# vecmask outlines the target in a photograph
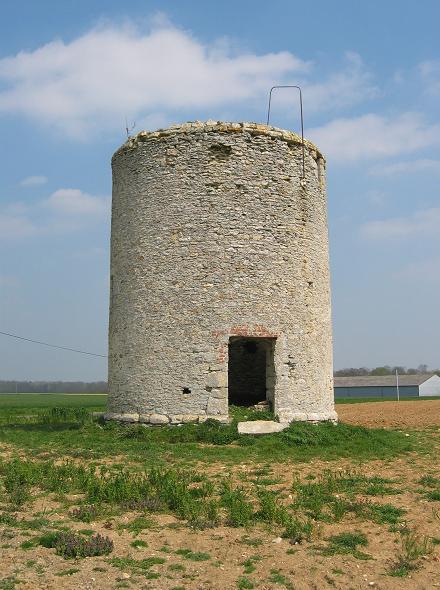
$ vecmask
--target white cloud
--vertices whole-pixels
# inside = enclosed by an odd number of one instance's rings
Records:
[[[31,52],[21,52],[15,56],[0,60],[0,78],[3,88],[0,94],[0,111],[21,114],[58,127],[74,135],[84,134],[103,124],[123,126],[124,115],[131,117],[151,115],[156,111],[180,109],[197,109],[247,100],[253,100],[277,81],[295,73],[304,71],[306,64],[289,52],[268,53],[260,56],[249,53],[235,54],[230,48],[216,44],[204,45],[187,33],[169,25],[162,25],[148,33],[143,33],[132,26],[99,28],[91,31],[69,43],[57,39]]]
[[[46,176],[40,175],[36,175],[34,176],[30,176],[23,179],[20,183],[21,186],[26,187],[34,186],[38,186],[46,184],[48,180]]]
[[[425,236],[428,234],[438,234],[440,223],[440,208],[431,208],[413,213],[413,215],[405,217],[397,217],[386,220],[381,220],[369,222],[363,225],[361,229],[362,235],[369,239],[383,239],[406,238],[420,235]]]
[[[37,228],[31,219],[22,215],[17,215],[6,213],[0,213],[0,239],[4,239],[11,240],[20,239],[35,235],[37,232]]]
[[[110,198],[94,196],[77,189],[59,189],[50,195],[44,204],[54,211],[63,215],[83,215],[96,216],[107,215],[110,210]]]
[[[370,174],[380,176],[391,176],[405,174],[415,174],[421,172],[429,172],[440,173],[440,160],[430,159],[415,159],[415,160],[396,162],[391,164],[374,166],[369,170]]]
[[[0,240],[20,239],[55,233],[68,233],[79,231],[87,226],[109,220],[110,214],[110,197],[94,196],[77,189],[59,189],[46,198],[38,201],[33,205],[25,205],[20,202],[13,202],[4,207],[0,214]]]
[[[96,28],[68,43],[56,40],[31,51],[0,59],[0,112],[24,115],[38,122],[58,128],[72,136],[81,138],[103,129],[124,128],[126,116],[130,127],[133,121],[150,121],[154,128],[159,120],[165,124],[186,117],[197,118],[201,109],[210,110],[213,118],[226,109],[241,104],[249,106],[264,105],[269,88],[275,84],[302,84],[308,112],[344,107],[371,96],[377,91],[371,86],[370,76],[357,53],[347,53],[341,70],[328,76],[323,82],[313,83],[309,75],[314,66],[287,51],[258,55],[235,48],[229,40],[223,39],[203,44],[189,33],[172,26],[162,17],[156,19],[152,30],[145,32],[131,25]],[[291,96],[281,92],[279,100],[292,100]]]
[[[440,144],[440,125],[429,125],[419,113],[405,113],[393,119],[373,114],[368,114],[355,118],[336,119],[321,127],[309,130],[307,135],[320,147],[327,156],[339,161],[350,161],[379,158],[414,152],[422,148]]]
[[[346,107],[360,102],[378,95],[378,90],[372,83],[372,74],[366,70],[361,58],[357,53],[349,52],[345,55],[345,66],[341,71],[331,74],[324,82],[316,83],[306,83],[304,86],[304,96],[307,112],[317,111],[331,108],[333,110]]]

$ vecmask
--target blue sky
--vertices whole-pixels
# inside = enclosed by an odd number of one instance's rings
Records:
[[[126,121],[138,131],[196,119],[264,121],[268,89],[275,83],[300,84],[304,90],[305,134],[327,154],[334,330],[335,368],[386,364],[439,366],[440,211],[439,194],[440,168],[440,54],[438,32],[440,5],[434,1],[301,2],[291,0],[179,1],[16,0],[2,3],[0,50],[0,330],[104,354],[107,346],[109,215],[111,188],[110,156],[124,140]],[[107,377],[105,360],[58,351],[0,337],[0,379],[99,379]],[[297,105],[286,93],[274,103],[273,124],[298,131]]]

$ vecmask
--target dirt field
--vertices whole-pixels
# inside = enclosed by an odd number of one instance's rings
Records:
[[[395,437],[412,444],[410,452],[403,446],[393,453],[367,456],[360,445],[365,433],[351,426],[338,456],[323,454],[340,429],[334,426],[310,426],[310,432],[293,446],[286,445],[286,455],[274,455],[269,448],[264,458],[252,459],[251,447],[235,444],[218,445],[176,442],[177,458],[169,442],[131,437],[124,428],[110,432],[93,424],[81,426],[13,423],[0,426],[0,590],[102,590],[126,588],[148,590],[428,590],[440,588],[440,400],[428,401],[388,402],[337,405],[341,422],[372,427],[396,428],[401,432],[378,431],[385,446]],[[188,487],[196,487],[219,502],[220,520],[206,527],[194,526],[170,507],[159,510],[128,506],[116,501],[104,502],[92,519],[77,520],[71,512],[94,502],[87,498],[91,488],[70,489],[69,478],[75,476],[74,466],[105,466],[103,481],[111,477],[111,468],[127,474],[128,489],[137,482],[129,476],[141,472],[153,451],[171,469],[193,469],[197,476]],[[110,554],[67,560],[52,547],[39,543],[41,535],[66,530],[86,539],[98,533],[114,542]],[[48,473],[49,486],[37,479],[26,489],[30,496],[18,505],[13,500],[22,489],[27,471],[6,468],[15,459],[22,462],[52,462],[60,468],[68,464],[69,473],[59,472],[61,485]],[[230,517],[241,518],[238,495],[229,505],[221,487],[228,482],[251,503],[253,514],[248,523],[232,522]],[[312,522],[312,531],[296,541],[276,512],[283,507],[302,523]],[[330,437],[317,446],[313,435],[326,427]],[[100,451],[91,464],[86,452],[100,441]],[[205,500],[203,494],[191,497],[194,505]],[[58,435],[58,451],[48,445]],[[347,444],[359,451],[343,454]],[[309,443],[316,452],[314,456],[306,455]],[[354,547],[346,540],[365,539]],[[168,431],[146,430],[155,436]],[[198,455],[188,453],[194,448],[202,449]],[[275,497],[277,504],[262,504]],[[235,457],[225,451],[243,452]],[[338,545],[333,539],[346,539]],[[117,446],[108,446],[116,438]]]
[[[440,400],[423,400],[419,401],[399,401],[373,402],[350,404],[341,404],[336,407],[339,418],[342,422],[370,427],[401,428],[422,428],[440,425]]]

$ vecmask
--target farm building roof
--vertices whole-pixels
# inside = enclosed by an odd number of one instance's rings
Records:
[[[358,376],[336,377],[334,379],[334,387],[373,387],[396,386],[396,375],[387,375],[385,376]],[[399,386],[417,386],[423,383],[434,375],[432,374],[417,374],[415,375],[399,375]]]

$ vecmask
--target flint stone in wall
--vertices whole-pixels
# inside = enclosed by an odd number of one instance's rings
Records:
[[[206,384],[209,387],[215,388],[226,387],[227,383],[227,375],[222,371],[216,371],[210,373],[207,375]]]
[[[159,414],[151,414],[150,417],[150,423],[158,425],[163,424],[168,424],[169,422],[169,417],[165,415]]]
[[[321,414],[317,413],[308,413],[307,416],[307,420],[313,422],[317,422],[321,420]]]
[[[223,400],[215,398],[210,398],[208,401],[206,412],[208,416],[213,416],[217,415],[226,414],[228,409],[227,400]]]
[[[213,388],[210,392],[210,397],[213,398],[222,399],[226,399],[227,397],[227,388]]]
[[[183,422],[183,415],[172,415],[170,419],[171,424],[182,424]]]
[[[283,416],[286,421],[294,421],[303,422],[307,421],[307,413],[303,412],[296,412],[292,413],[292,412],[285,411],[285,412],[280,413],[280,420],[284,419],[283,418]]]
[[[108,420],[115,420],[121,422],[125,422],[129,423],[138,422],[139,420],[139,414],[131,413],[109,413],[105,414],[105,419]]]
[[[183,415],[182,418],[182,422],[185,423],[191,423],[198,422],[198,416],[196,415]]]

